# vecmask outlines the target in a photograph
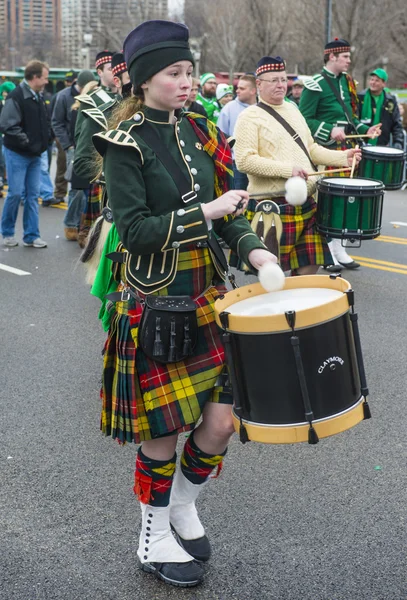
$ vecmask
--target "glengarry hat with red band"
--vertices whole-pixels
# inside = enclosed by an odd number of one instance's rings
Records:
[[[258,77],[263,74],[269,72],[279,72],[284,71],[286,67],[283,59],[279,56],[275,57],[266,56],[261,59],[260,60],[257,65],[256,72],[256,76]]]
[[[99,52],[96,56],[95,63],[95,67],[96,69],[100,68],[103,64],[110,63],[111,63],[113,52],[106,50]]]
[[[131,81],[136,88],[161,70],[176,62],[185,60],[190,61],[194,66],[194,59],[189,44],[189,29],[183,24],[160,20],[145,21],[133,30],[124,41],[124,55]]]
[[[112,70],[112,75],[117,76],[125,72],[127,72],[127,65],[124,59],[124,54],[121,52],[117,52],[113,54],[111,62]]]
[[[339,54],[342,53],[350,52],[351,48],[349,42],[343,39],[335,38],[333,41],[329,42],[325,45],[324,54],[328,55],[331,53]]]

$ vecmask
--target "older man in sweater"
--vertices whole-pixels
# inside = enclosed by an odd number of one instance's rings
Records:
[[[316,188],[316,177],[308,178],[308,174],[314,170],[314,165],[332,165],[340,167],[350,165],[355,154],[358,162],[362,156],[359,150],[337,151],[329,150],[315,143],[305,120],[295,104],[285,99],[287,92],[287,77],[284,61],[279,57],[264,57],[258,63],[256,73],[260,103],[244,110],[239,117],[235,129],[235,158],[238,169],[248,174],[249,182],[248,191],[260,199],[272,198],[279,208],[282,225],[282,234],[280,240],[280,261],[282,269],[286,271],[291,270],[292,274],[311,274],[316,273],[320,265],[334,264],[325,239],[317,232],[315,222],[316,203],[313,198]],[[287,203],[284,196],[285,181],[292,176],[298,176],[307,180],[308,199],[302,206],[293,206]],[[297,133],[294,137],[287,129],[286,125]]]

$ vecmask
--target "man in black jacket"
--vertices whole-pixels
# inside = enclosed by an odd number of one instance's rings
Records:
[[[51,129],[42,93],[48,81],[49,68],[47,64],[33,59],[28,63],[25,69],[23,82],[10,93],[3,108],[0,119],[0,130],[4,135],[4,147],[9,188],[3,209],[1,220],[1,230],[4,240],[4,245],[10,247],[17,246],[18,243],[14,236],[18,210],[24,190],[26,190],[24,206],[23,223],[24,234],[23,239],[24,246],[38,248],[44,248],[48,244],[41,239],[39,229],[39,214],[38,199],[40,191],[41,155],[47,148],[51,133]]]
[[[392,136],[392,147],[399,149],[403,149],[404,140],[403,129],[397,99],[391,94],[385,90],[388,77],[387,73],[384,69],[378,68],[370,73],[369,88],[365,90],[358,95],[360,100],[359,111],[361,122],[369,126],[381,123],[381,134],[379,137],[369,141],[369,144],[376,144],[380,146],[387,146],[390,142],[390,136]]]

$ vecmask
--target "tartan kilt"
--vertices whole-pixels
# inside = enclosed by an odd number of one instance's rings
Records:
[[[339,141],[334,145],[329,147],[329,149],[340,151],[345,151],[350,149],[356,146],[356,140],[345,140],[343,141]],[[332,177],[350,177],[350,171],[342,171],[333,174]],[[338,167],[332,166],[327,166],[327,170],[331,170],[338,169]],[[357,176],[358,168],[357,165],[353,176]]]
[[[207,401],[232,404],[232,396],[224,391],[221,375],[224,369],[225,358],[220,329],[215,322],[214,301],[219,294],[225,292],[224,285],[212,286],[197,298],[192,294],[197,304],[198,338],[194,355],[176,363],[160,364],[148,358],[137,344],[137,332],[142,313],[142,306],[134,300],[116,303],[116,311],[112,320],[104,350],[104,365],[101,394],[102,402],[101,429],[105,435],[110,435],[121,443],[132,442],[136,443],[165,436],[174,432],[188,431],[194,428]],[[184,293],[196,289],[198,282],[204,282],[214,270],[208,250],[202,248],[180,253],[179,270],[173,284],[161,292],[180,294],[180,280]],[[189,276],[190,286],[185,284]]]
[[[101,185],[95,183],[91,184],[88,192],[87,202],[85,210],[81,223],[80,229],[82,230],[89,231],[101,213],[101,207],[102,193],[103,189]]]
[[[276,198],[271,199],[278,204],[280,209],[280,216],[283,227],[280,243],[280,265],[283,271],[294,270],[304,266],[313,265],[329,265],[334,264],[325,236],[321,235],[316,228],[316,216],[317,204],[311,196],[302,206],[293,206],[287,203],[284,197]],[[250,198],[245,215],[251,223],[255,213],[256,201]]]

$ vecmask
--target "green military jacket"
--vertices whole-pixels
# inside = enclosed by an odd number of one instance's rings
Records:
[[[304,87],[301,97],[299,107],[307,123],[316,142],[326,145],[335,145],[336,141],[331,139],[331,133],[333,128],[337,126],[344,128],[349,124],[344,111],[324,77],[319,73],[312,77],[304,79]],[[328,75],[338,90],[351,116],[352,112],[351,96],[346,75],[342,73],[340,76],[336,76],[324,67],[323,71]],[[368,127],[360,122],[359,118],[353,118],[353,122],[357,133],[363,134],[367,132]]]
[[[169,113],[145,107],[143,112],[136,113],[132,119],[121,123],[118,129],[100,133],[93,138],[96,149],[104,156],[104,172],[109,201],[113,214],[113,218],[123,245],[136,263],[132,276],[140,285],[140,289],[154,292],[164,288],[172,282],[177,272],[180,250],[208,239],[208,226],[200,204],[214,200],[214,162],[199,141],[190,122],[182,114],[173,125],[168,123]],[[247,264],[250,250],[266,247],[253,232],[245,217],[240,216],[233,219],[219,219],[213,222],[213,228]],[[145,117],[158,134],[163,144],[175,160],[191,185],[191,198],[182,199],[172,178],[157,156],[136,131]]]
[[[96,108],[96,107],[89,108],[82,110],[83,121],[77,138],[74,157],[74,164],[73,166],[75,174],[86,179],[90,182],[94,179],[97,174],[95,167],[95,150],[92,139],[92,136],[102,131],[106,131],[108,127],[107,121],[112,111],[118,104],[118,99],[114,98]]]
[[[88,94],[77,95],[76,100],[80,102],[80,105],[75,126],[75,145],[76,147],[81,128],[84,121],[83,110],[94,108],[98,108],[116,97],[116,94],[112,92],[109,88],[103,87],[99,87]]]

